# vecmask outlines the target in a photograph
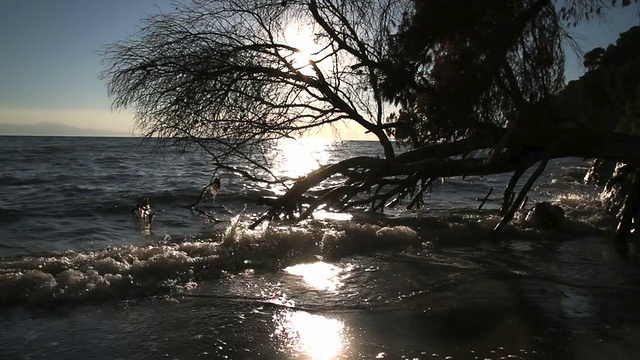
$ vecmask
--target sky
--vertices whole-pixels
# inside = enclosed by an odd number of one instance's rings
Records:
[[[112,112],[105,81],[98,79],[103,68],[102,59],[96,53],[106,45],[123,39],[135,33],[142,19],[163,9],[170,9],[170,0],[0,0],[0,123],[31,124],[48,121],[84,128],[132,133],[133,121],[131,114],[126,111]],[[573,34],[585,51],[614,42],[620,33],[635,25],[640,24],[637,5],[611,12],[607,22],[592,21],[573,29]],[[567,54],[567,76],[569,80],[577,78],[584,71],[575,55]]]

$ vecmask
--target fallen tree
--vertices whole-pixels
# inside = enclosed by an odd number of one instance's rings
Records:
[[[281,197],[269,200],[270,209],[253,223],[283,218],[304,219],[320,208],[342,210],[363,206],[375,211],[407,201],[409,209],[422,205],[424,192],[440,177],[513,173],[504,193],[501,209],[502,218],[496,229],[509,222],[550,159],[569,156],[608,159],[636,166],[640,158],[640,138],[612,131],[598,131],[564,114],[557,100],[564,89],[564,44],[571,41],[567,27],[591,17],[603,15],[611,4],[603,0],[577,0],[569,1],[533,0],[472,2],[463,7],[450,0],[301,0],[297,1],[195,0],[187,4],[177,4],[174,12],[149,17],[137,35],[108,47],[103,53],[108,66],[104,74],[116,108],[133,107],[138,125],[146,134],[202,146],[211,156],[216,170],[234,171],[257,182],[288,184],[291,179],[281,179],[270,170],[270,154],[276,140],[301,136],[328,126],[339,132],[340,123],[348,122],[375,136],[384,150],[384,158],[358,157],[321,167],[293,183]],[[637,207],[626,206],[619,223],[630,224],[638,215]],[[534,165],[535,169],[516,195],[516,182]],[[392,142],[402,142],[408,151],[396,155]],[[633,226],[620,226],[618,238],[624,239]],[[341,177],[337,185],[327,185],[326,180]],[[634,189],[623,203],[636,198]],[[628,187],[635,189],[640,183],[634,179]],[[241,169],[239,163],[250,164]]]
[[[406,152],[391,160],[371,157],[356,157],[323,167],[310,173],[303,179],[298,181],[282,196],[270,202],[271,208],[252,225],[256,226],[264,220],[273,220],[281,217],[305,219],[321,206],[343,211],[356,206],[367,206],[373,211],[396,205],[405,199],[409,210],[420,205],[424,194],[436,179],[456,176],[477,176],[504,173],[512,173],[511,179],[505,188],[501,212],[503,219],[495,228],[498,229],[511,220],[532,186],[550,160],[563,157],[606,158],[640,167],[640,136],[613,133],[605,134],[575,130],[555,130],[551,136],[546,132],[528,132],[522,136],[513,136],[498,155],[490,155],[490,149],[508,132],[504,129],[496,128],[490,131],[446,144],[428,146]],[[529,177],[516,196],[514,187],[526,171],[535,165],[537,169]],[[334,176],[343,176],[342,184],[318,188],[323,182]],[[638,214],[634,213],[620,219],[626,222]],[[621,203],[633,202],[633,196]],[[479,152],[474,156],[468,156],[472,152]]]

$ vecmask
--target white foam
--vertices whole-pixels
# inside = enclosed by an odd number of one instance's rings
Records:
[[[125,261],[118,261],[110,257],[105,258],[96,260],[93,266],[99,273],[104,274],[117,274],[126,273],[130,269],[131,265]]]
[[[274,226],[259,230],[249,230],[237,215],[220,240],[189,241],[178,243],[165,242],[155,245],[123,247],[90,252],[68,252],[52,256],[26,257],[0,263],[0,304],[38,304],[65,301],[75,302],[87,299],[122,298],[159,293],[187,291],[197,286],[196,282],[203,279],[218,276],[225,271],[235,271],[241,263],[250,268],[255,264],[268,263],[278,264],[285,260],[288,265],[297,259],[301,261],[317,256],[351,254],[399,248],[419,242],[417,233],[406,226],[385,227],[371,224],[361,224],[350,222],[327,223],[314,220],[297,226]]]
[[[400,241],[406,243],[414,243],[418,241],[418,236],[417,232],[410,228],[406,226],[396,226],[394,227],[384,227],[376,231],[376,236],[380,236],[385,237],[393,241]]]
[[[368,253],[378,251],[396,249],[418,244],[419,240],[417,232],[405,226],[395,226],[383,227],[375,224],[347,222],[332,231],[326,231],[323,236],[321,242],[322,253],[330,256],[360,253]]]
[[[612,217],[607,213],[600,197],[591,194],[577,193],[566,193],[555,197],[552,201],[564,209],[568,219],[576,222],[593,225],[601,229],[605,229],[611,226]]]

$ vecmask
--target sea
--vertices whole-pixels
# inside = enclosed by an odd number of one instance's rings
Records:
[[[583,181],[591,162],[580,159],[555,160],[536,183],[514,221],[497,233],[491,230],[499,220],[498,203],[511,174],[451,178],[433,183],[421,209],[406,210],[406,202],[377,214],[359,208],[345,214],[322,209],[303,222],[284,221],[264,223],[252,229],[248,226],[268,208],[258,204],[261,197],[282,195],[284,188],[252,182],[233,172],[216,172],[222,184],[219,193],[199,199],[203,188],[211,181],[214,169],[207,154],[199,150],[163,146],[159,139],[78,137],[0,137],[0,359],[576,359],[636,359],[640,351],[640,259],[634,243],[616,246],[611,239],[616,220],[602,208],[598,188]],[[382,149],[373,141],[286,140],[274,150],[272,172],[278,176],[298,177],[317,167],[353,156],[382,156]],[[562,206],[567,216],[561,229],[539,229],[527,217],[528,209],[541,200]],[[154,215],[151,221],[136,217],[133,210],[146,197]]]

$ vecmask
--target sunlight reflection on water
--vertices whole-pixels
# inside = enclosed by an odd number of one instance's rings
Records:
[[[294,178],[302,176],[318,168],[323,164],[327,163],[330,157],[330,151],[333,145],[332,141],[317,139],[302,139],[298,140],[288,139],[284,139],[279,144],[279,148],[276,157],[274,172],[277,176]]]
[[[330,291],[335,291],[344,285],[342,281],[346,273],[350,271],[351,267],[342,268],[337,266],[320,261],[321,262],[301,264],[288,267],[283,270],[289,274],[302,277],[307,284],[316,289]]]
[[[328,220],[343,221],[347,221],[352,220],[353,216],[352,214],[346,213],[338,213],[330,212],[323,210],[316,210],[313,215],[314,219],[319,220]]]
[[[332,359],[338,356],[342,352],[346,345],[345,333],[345,327],[343,322],[339,320],[330,318],[320,315],[312,314],[302,311],[295,311],[285,310],[275,314],[273,318],[275,325],[275,329],[272,336],[282,343],[283,351],[291,350],[301,355],[304,355],[311,359]]]

